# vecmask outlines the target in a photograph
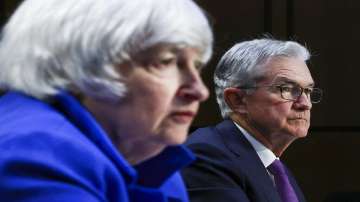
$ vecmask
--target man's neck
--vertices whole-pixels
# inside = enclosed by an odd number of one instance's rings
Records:
[[[275,154],[268,148],[256,139],[251,135],[243,128],[241,126],[234,122],[234,123],[241,132],[244,137],[248,140],[258,155],[264,166],[265,167],[267,167],[277,158]]]
[[[281,134],[270,134],[264,131],[259,130],[259,129],[254,126],[253,126],[244,119],[238,116],[233,115],[231,118],[234,122],[241,126],[244,129],[253,137],[262,144],[269,149],[279,158],[286,149],[294,140],[294,139],[287,138],[289,137],[289,136]]]

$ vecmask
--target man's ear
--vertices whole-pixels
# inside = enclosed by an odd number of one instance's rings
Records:
[[[246,91],[241,89],[235,88],[226,88],[224,91],[224,99],[227,104],[233,112],[242,113],[247,113],[247,108],[245,100],[246,92]]]

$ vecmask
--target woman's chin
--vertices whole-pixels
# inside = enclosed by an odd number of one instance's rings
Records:
[[[164,134],[163,138],[163,142],[167,145],[172,146],[183,144],[186,140],[188,136],[188,129],[184,129],[182,130],[176,130],[169,132],[171,133]]]

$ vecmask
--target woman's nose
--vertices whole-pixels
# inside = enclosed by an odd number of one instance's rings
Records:
[[[196,100],[201,102],[206,100],[209,96],[209,91],[207,87],[205,85],[198,72],[196,72],[191,75],[187,75],[183,84],[179,91],[179,95],[189,100],[196,101]]]

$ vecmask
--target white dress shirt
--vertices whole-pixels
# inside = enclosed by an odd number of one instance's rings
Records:
[[[264,166],[266,169],[274,160],[279,159],[279,158],[275,156],[275,155],[271,150],[266,147],[260,142],[257,140],[251,135],[243,128],[241,126],[234,122],[234,123],[237,127],[242,133],[245,137],[250,143],[255,150]],[[274,183],[274,176],[267,170],[269,175],[271,178]]]

